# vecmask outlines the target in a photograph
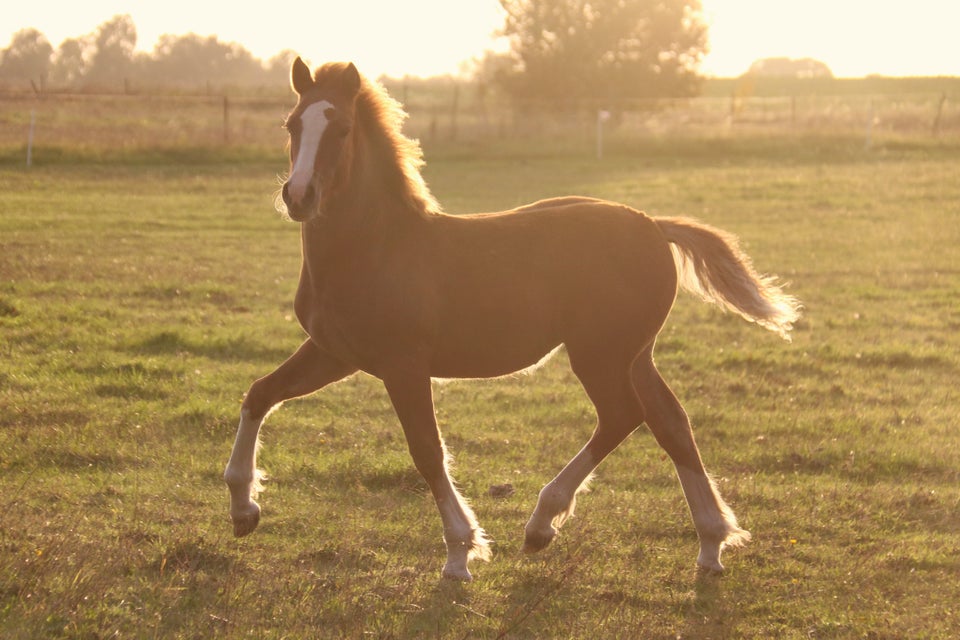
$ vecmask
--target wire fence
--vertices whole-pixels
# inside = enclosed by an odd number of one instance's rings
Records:
[[[602,153],[603,145],[625,140],[672,136],[738,136],[829,135],[862,136],[867,145],[888,135],[960,140],[960,96],[929,94],[756,97],[702,97],[679,100],[648,100],[610,105],[599,103],[568,105],[562,111],[543,103],[507,104],[457,89],[446,92],[413,93],[393,91],[403,100],[410,116],[405,126],[406,133],[427,143],[530,140],[547,138],[574,141]],[[288,96],[228,96],[61,94],[0,94],[0,146],[6,156],[31,149],[64,150],[99,153],[153,149],[240,147],[261,147],[281,150],[286,137],[280,126],[294,101]]]

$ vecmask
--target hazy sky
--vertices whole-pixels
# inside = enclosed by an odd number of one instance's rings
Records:
[[[267,59],[284,49],[293,49],[315,64],[329,60],[354,60],[366,75],[431,75],[458,71],[459,64],[494,46],[492,33],[504,23],[498,0],[351,0],[336,2],[291,0],[247,3],[204,2],[199,0],[9,0],[0,4],[0,48],[7,48],[14,33],[24,27],[38,28],[56,48],[66,38],[87,34],[117,14],[131,14],[138,31],[138,49],[151,52],[160,34],[215,35],[224,42],[239,42],[259,58]],[[908,2],[872,0],[701,0],[710,30],[711,49],[701,69],[711,76],[737,76],[758,58],[775,56],[812,57],[826,62],[837,76],[854,77],[875,73],[887,75],[960,75],[960,0],[912,0]]]

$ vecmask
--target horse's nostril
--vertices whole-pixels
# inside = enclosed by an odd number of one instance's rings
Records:
[[[312,183],[307,185],[303,191],[299,193],[291,193],[290,181],[284,183],[281,194],[284,202],[288,208],[310,207],[316,199],[317,195],[316,189]]]
[[[283,184],[281,191],[281,197],[285,209],[284,213],[291,219],[295,221],[302,221],[315,214],[315,210],[318,205],[318,191],[313,183],[308,183],[303,189],[288,181]]]

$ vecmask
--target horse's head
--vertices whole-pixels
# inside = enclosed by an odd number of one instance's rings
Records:
[[[361,86],[361,78],[353,63],[331,63],[323,66],[313,75],[299,56],[293,63],[291,71],[291,85],[298,97],[298,103],[285,122],[290,137],[290,174],[283,186],[281,196],[289,217],[297,221],[306,221],[319,215],[324,194],[333,187],[338,175],[338,169],[348,161],[340,156],[349,155],[349,135],[353,127],[355,100]]]

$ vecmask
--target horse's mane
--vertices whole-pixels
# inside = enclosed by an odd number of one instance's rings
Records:
[[[408,116],[401,104],[389,95],[381,84],[361,75],[361,84],[356,103],[356,117],[359,123],[375,142],[382,146],[381,151],[387,154],[400,174],[402,195],[407,204],[427,214],[440,212],[440,206],[430,192],[421,174],[421,167],[425,164],[421,147],[419,141],[406,137],[402,132],[402,125]],[[323,72],[324,67],[317,71],[318,78]]]

